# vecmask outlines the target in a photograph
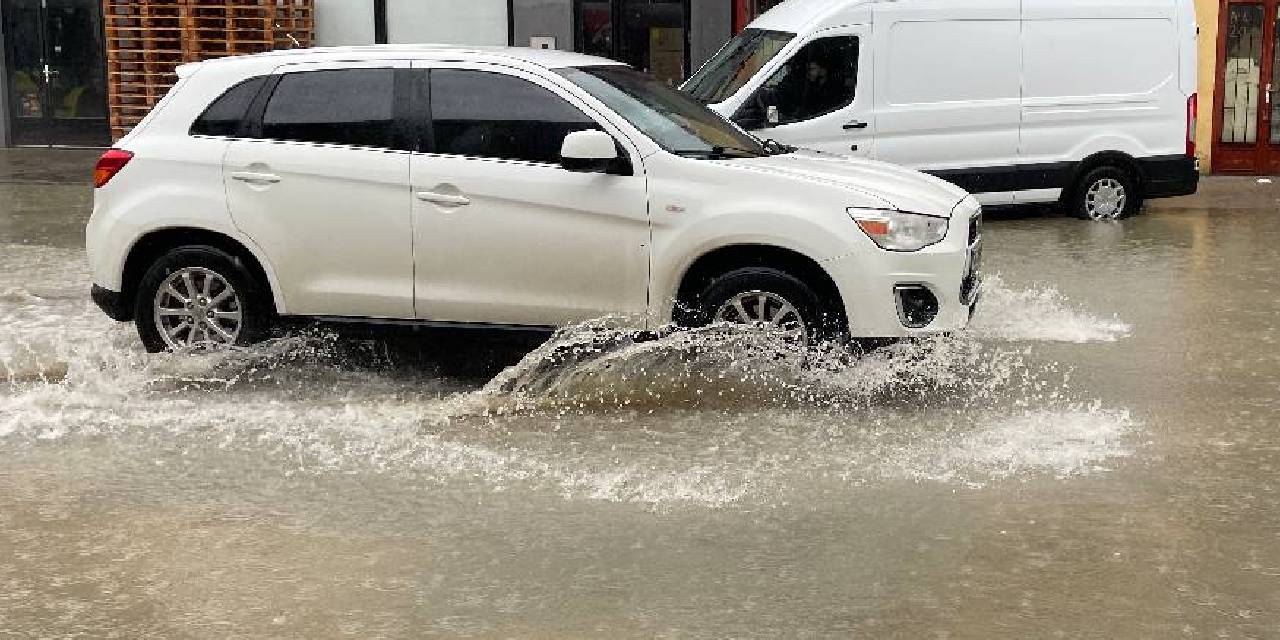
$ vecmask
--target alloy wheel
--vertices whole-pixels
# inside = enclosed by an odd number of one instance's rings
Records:
[[[240,297],[225,277],[209,269],[192,267],[178,270],[167,277],[155,295],[153,306],[155,324],[165,344],[172,350],[185,350],[229,347],[236,343],[243,325],[243,306]]]
[[[781,332],[784,338],[789,342],[801,345],[809,345],[809,333],[803,317],[795,306],[780,295],[761,291],[751,291],[738,294],[724,303],[713,317],[716,322],[747,325],[768,330]]]

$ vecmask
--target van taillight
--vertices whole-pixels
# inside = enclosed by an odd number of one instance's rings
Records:
[[[1188,98],[1187,109],[1187,122],[1186,155],[1189,157],[1195,157],[1196,153],[1197,139],[1198,106],[1198,94],[1193,94]]]
[[[108,149],[100,158],[95,166],[94,179],[95,188],[100,188],[106,185],[134,156],[133,152],[117,149]]]

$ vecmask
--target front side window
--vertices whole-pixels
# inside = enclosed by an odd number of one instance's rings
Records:
[[[805,121],[840,110],[852,103],[856,95],[859,64],[859,39],[852,35],[817,39],[807,44],[771,76],[751,100],[744,105],[743,110],[767,111],[776,106],[776,121],[770,116],[769,124],[780,125]]]
[[[681,88],[705,104],[717,104],[732,96],[774,58],[795,36],[791,33],[753,29],[747,29],[730,41]]]
[[[594,120],[553,92],[525,80],[504,74],[467,70],[439,69],[430,71],[431,119],[435,153],[545,163],[558,163],[564,139],[571,132],[601,128]]]
[[[652,77],[621,65],[607,65],[557,70],[560,74],[595,97],[667,151],[675,154],[700,158],[735,158],[769,155],[760,142],[736,127],[698,101]]]
[[[394,97],[394,71],[390,69],[342,69],[290,73],[283,76],[266,107],[262,124],[262,136],[267,139],[383,148],[393,148],[395,136]]]
[[[191,128],[191,135],[224,136],[234,136],[240,133],[242,123],[251,104],[267,80],[264,75],[246,80],[232,87],[210,105],[193,124]]]

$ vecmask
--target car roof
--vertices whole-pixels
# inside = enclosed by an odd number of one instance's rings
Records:
[[[489,47],[424,44],[407,45],[379,45],[313,48],[281,50],[249,55],[218,58],[179,67],[179,74],[184,75],[199,66],[213,64],[241,64],[256,67],[274,67],[285,64],[296,64],[353,61],[398,60],[454,60],[520,63],[550,69],[602,65],[623,65],[618,62],[604,58],[566,51],[517,47]]]

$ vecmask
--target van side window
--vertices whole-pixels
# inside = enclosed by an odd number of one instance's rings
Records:
[[[859,39],[854,36],[837,36],[817,39],[807,44],[771,76],[756,95],[756,102],[765,106],[775,104],[778,110],[778,125],[805,121],[840,110],[852,103],[856,95],[859,64]]]
[[[229,89],[209,106],[193,124],[190,130],[190,135],[223,136],[235,136],[239,134],[242,122],[252,102],[268,79],[264,75],[243,81]]]
[[[553,92],[517,77],[482,71],[438,69],[429,72],[434,153],[557,164],[564,138],[571,132],[601,128],[594,120]]]
[[[385,148],[393,148],[396,135],[394,108],[394,72],[391,68],[326,70],[289,73],[282,77],[266,107],[262,124],[262,137],[268,139]]]

